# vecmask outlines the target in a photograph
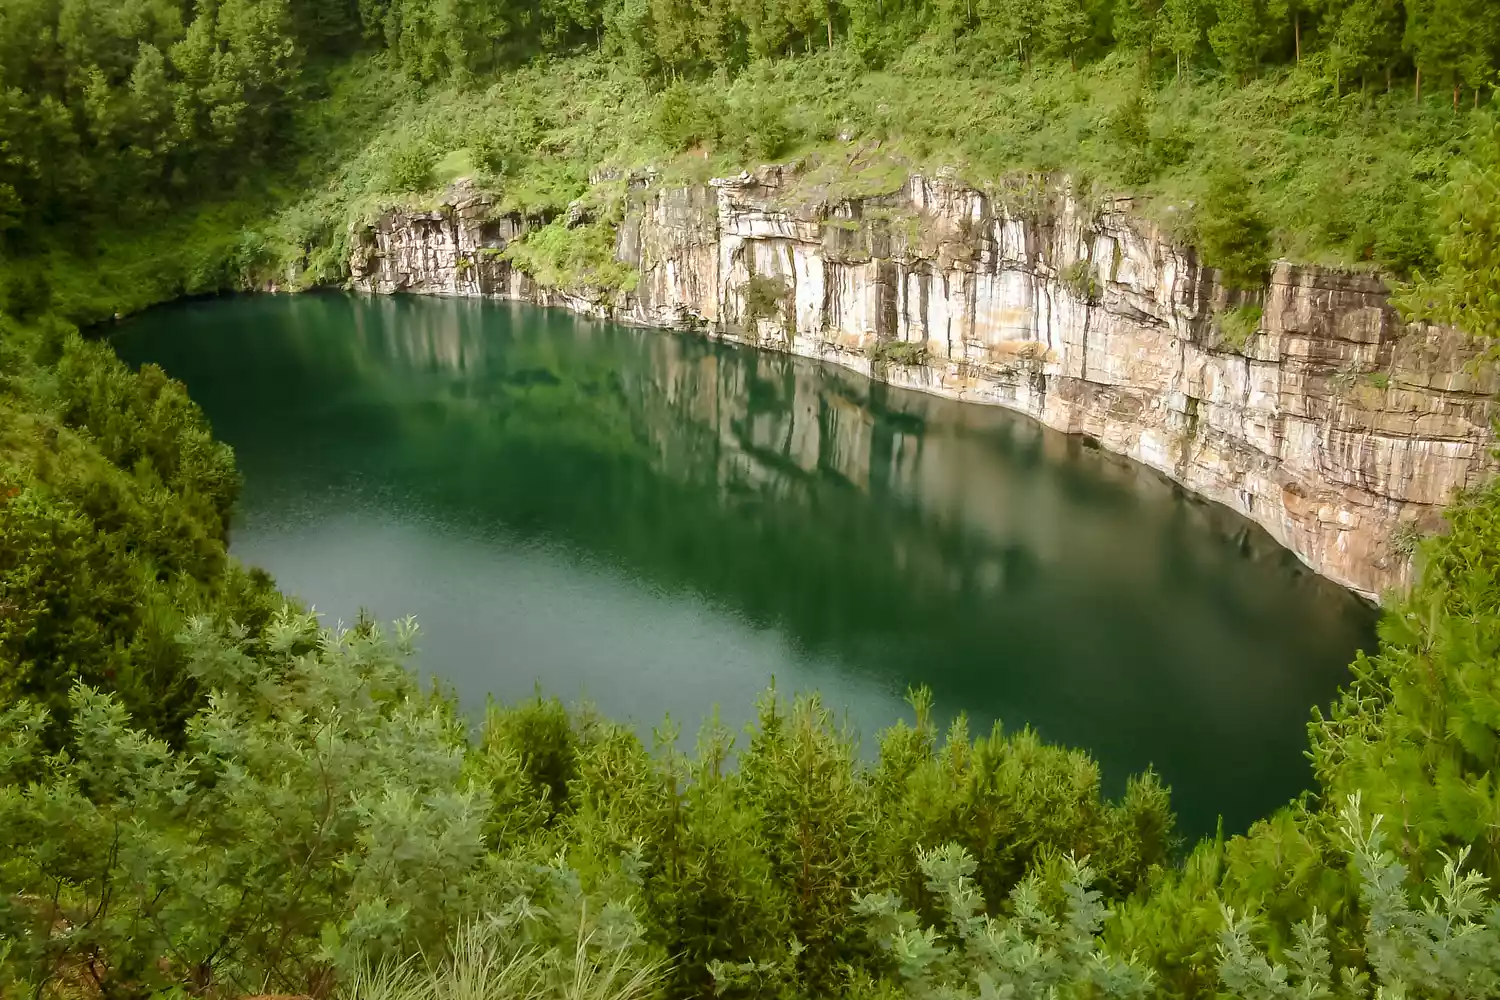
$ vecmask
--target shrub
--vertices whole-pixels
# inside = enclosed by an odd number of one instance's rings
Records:
[[[796,136],[786,117],[786,106],[782,100],[758,94],[741,112],[745,152],[751,161],[763,163],[775,160],[788,150],[793,143]]]
[[[1500,994],[1500,903],[1486,896],[1487,877],[1473,871],[1463,872],[1469,849],[1445,857],[1442,869],[1429,880],[1435,894],[1414,907],[1406,892],[1407,870],[1386,847],[1381,816],[1375,816],[1366,831],[1361,817],[1359,795],[1351,795],[1344,809],[1338,833],[1358,878],[1360,899],[1366,915],[1363,942],[1371,973],[1355,967],[1335,968],[1330,958],[1326,918],[1314,910],[1310,918],[1293,927],[1293,944],[1285,950],[1285,965],[1266,958],[1251,938],[1256,922],[1225,907],[1225,925],[1218,950],[1220,980],[1234,995],[1252,1000],[1304,997],[1366,997],[1373,978],[1378,996],[1489,997]]]
[[[565,219],[559,218],[546,226],[528,231],[521,239],[508,245],[502,256],[543,286],[571,291],[589,291],[607,293],[632,290],[638,280],[638,272],[615,257],[616,228],[607,222],[595,221],[569,227]]]
[[[1409,286],[1397,289],[1395,301],[1407,318],[1452,326],[1492,344],[1500,340],[1500,207],[1500,125],[1492,126],[1475,141],[1476,162],[1460,162],[1450,183],[1444,190],[1440,203],[1444,233],[1436,248],[1438,264],[1432,275],[1417,274]]]
[[[193,672],[216,696],[192,721],[180,751],[139,732],[113,696],[80,685],[70,694],[74,753],[38,772],[45,711],[23,700],[0,716],[0,842],[13,846],[0,877],[4,898],[51,899],[49,906],[8,906],[0,915],[23,981],[40,988],[63,970],[86,962],[102,981],[101,991],[213,984],[238,992],[319,992],[333,971],[360,958],[435,946],[483,900],[481,807],[475,790],[459,782],[465,750],[449,706],[423,698],[398,659],[415,633],[407,626],[389,640],[375,627],[339,633],[318,630],[314,620],[285,609],[269,624],[261,646],[196,620],[184,635]]]
[[[423,192],[432,185],[433,172],[437,165],[439,158],[435,150],[423,143],[400,146],[388,159],[384,184],[385,190],[393,192]]]
[[[745,322],[752,324],[759,319],[779,319],[786,308],[786,299],[790,292],[785,280],[773,274],[752,274],[739,291],[745,302]]]
[[[37,268],[13,268],[5,275],[3,288],[0,292],[0,311],[17,320],[31,320],[40,316],[48,310],[52,302],[52,291],[45,273]]]
[[[667,88],[658,99],[652,113],[651,126],[653,134],[664,146],[673,151],[683,151],[700,144],[716,142],[721,132],[721,113],[709,94],[700,93],[684,82],[677,81]]]
[[[960,996],[1082,996],[1122,998],[1147,996],[1151,973],[1129,961],[1116,960],[1101,949],[1097,936],[1109,912],[1092,886],[1094,871],[1070,855],[1061,858],[1050,878],[1033,872],[1010,893],[1008,916],[997,918],[984,913],[984,898],[973,878],[978,865],[963,848],[951,844],[919,854],[918,866],[926,879],[924,889],[939,901],[944,928],[922,927],[918,915],[903,909],[902,897],[891,891],[859,897],[855,907],[910,998],[918,999]],[[1047,900],[1062,897],[1061,913],[1051,911]]]
[[[1097,304],[1103,291],[1097,265],[1084,257],[1066,266],[1060,274],[1060,281],[1076,298],[1089,304]]]
[[[929,355],[925,343],[898,341],[886,341],[873,344],[868,347],[866,353],[871,362],[876,365],[892,364],[905,367],[912,367],[925,364]]]
[[[1263,285],[1271,264],[1271,246],[1270,229],[1257,207],[1249,179],[1238,169],[1220,169],[1210,176],[1207,194],[1195,217],[1198,239],[1205,264],[1219,269],[1225,286],[1234,289],[1253,289]]]
[[[199,696],[173,638],[186,615],[213,610],[253,627],[271,611],[272,587],[264,573],[245,573],[225,554],[229,515],[240,485],[229,449],[213,440],[202,414],[180,386],[152,365],[133,373],[103,344],[87,342],[61,324],[17,330],[0,320],[0,337],[10,352],[0,405],[0,696],[34,698],[60,720],[68,718],[68,690],[78,681],[113,690],[154,736],[174,737]]]
[[[741,293],[745,306],[744,316],[747,323],[752,324],[761,319],[774,320],[782,318],[790,291],[789,287],[782,277],[770,275],[752,275],[741,288]]]
[[[1409,558],[1415,554],[1422,540],[1423,534],[1416,522],[1408,520],[1399,523],[1392,533],[1390,541],[1391,551],[1404,558]]]
[[[1253,337],[1258,333],[1263,317],[1263,306],[1246,303],[1215,315],[1214,322],[1218,335],[1219,345],[1233,351],[1243,351]]]

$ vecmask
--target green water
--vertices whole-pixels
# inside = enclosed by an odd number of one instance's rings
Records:
[[[414,613],[424,626],[418,665],[448,681],[467,705],[530,695],[535,685],[650,728],[667,714],[690,734],[716,704],[736,724],[773,677],[782,691],[817,689],[869,741],[903,711],[907,686],[929,684],[943,713],[967,712],[975,729],[1031,724],[1050,740],[1086,747],[1101,763],[1109,788],[1151,764],[1170,782],[1186,830],[1240,829],[1308,785],[1305,725],[1311,708],[1332,698],[1356,647],[1371,645],[1373,611],[1339,588],[1312,575],[1249,522],[1188,496],[1157,474],[1007,412],[893,389],[831,366],[507,304],[454,300],[304,296],[201,301],[154,311],[121,328],[113,341],[127,361],[157,363],[186,384],[237,456],[246,481],[232,549],[329,616],[350,620],[362,606],[384,619]]]

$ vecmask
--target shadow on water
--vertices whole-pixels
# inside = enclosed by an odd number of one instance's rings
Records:
[[[150,313],[122,328],[114,343],[130,362],[154,361],[185,383],[237,454],[247,482],[233,548],[322,610],[348,619],[363,605],[384,618],[414,612],[426,628],[421,665],[449,681],[468,705],[529,694],[535,683],[650,727],[668,713],[690,733],[716,703],[738,724],[774,674],[780,689],[816,689],[867,738],[899,715],[908,685],[929,684],[942,710],[967,713],[973,729],[1031,724],[1050,740],[1086,747],[1101,763],[1110,789],[1150,764],[1167,778],[1188,832],[1241,828],[1307,786],[1306,725],[1310,708],[1332,698],[1356,647],[1372,644],[1373,610],[1308,570],[1245,519],[1187,495],[1160,475],[1011,413],[895,389],[832,366],[662,332],[634,330],[527,307],[477,301],[299,296],[191,303]]]

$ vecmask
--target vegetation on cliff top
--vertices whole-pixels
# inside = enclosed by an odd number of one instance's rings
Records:
[[[553,0],[537,5],[501,0],[129,0],[16,0],[0,10],[5,152],[0,158],[0,235],[10,301],[47,301],[71,318],[89,321],[175,295],[269,280],[281,285],[340,279],[350,227],[393,201],[422,200],[462,173],[477,177],[509,208],[548,220],[586,190],[591,169],[653,164],[685,178],[798,156],[829,197],[887,189],[911,168],[949,167],[981,187],[1019,171],[1068,172],[1084,186],[1151,195],[1147,210],[1241,283],[1255,283],[1271,256],[1384,267],[1399,274],[1433,266],[1439,189],[1483,158],[1500,43],[1500,18],[1486,4],[1384,0],[692,0]]]

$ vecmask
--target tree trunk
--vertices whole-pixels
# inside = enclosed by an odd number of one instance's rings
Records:
[[[833,29],[831,13],[831,4],[826,19],[827,36],[829,49],[833,48],[834,44]]]
[[[1420,104],[1421,96],[1421,79],[1422,75],[1420,66],[1418,66],[1416,70],[1415,85],[1415,102]]]
[[[1300,64],[1302,56],[1301,31],[1300,28],[1300,9],[1294,13],[1294,27],[1296,54],[1296,62]]]
[[[1453,111],[1458,112],[1461,93],[1461,85],[1456,83],[1454,84],[1453,91]]]
[[[1391,66],[1387,65],[1385,74],[1386,78],[1386,84],[1385,88],[1387,95],[1391,92],[1393,85],[1393,70]]]

